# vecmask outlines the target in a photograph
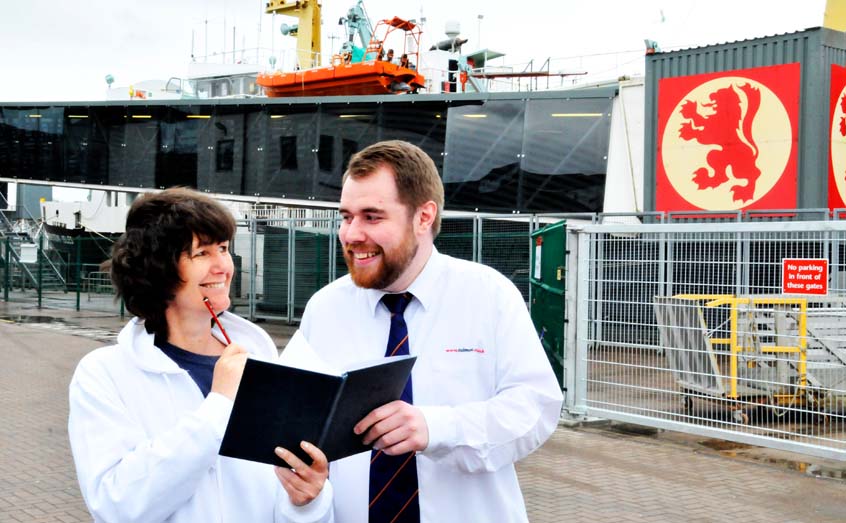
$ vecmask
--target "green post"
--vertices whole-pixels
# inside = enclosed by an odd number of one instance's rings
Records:
[[[81,246],[82,238],[78,237],[75,240],[75,249],[76,253],[75,257],[76,289],[76,311],[80,311],[81,274]]]
[[[9,302],[9,289],[11,285],[11,245],[10,240],[11,238],[7,235],[5,245],[5,256],[4,287],[4,301]]]
[[[42,234],[39,238],[39,242],[37,254],[37,274],[38,290],[37,288],[38,296],[38,309],[42,309],[42,298],[43,276],[42,265],[43,267],[43,240],[44,236]]]
[[[321,268],[323,267],[322,250],[322,237],[318,234],[314,234],[315,250],[315,264],[314,268],[315,276],[314,280],[315,286],[312,292],[312,294],[316,293],[324,284],[322,280]]]

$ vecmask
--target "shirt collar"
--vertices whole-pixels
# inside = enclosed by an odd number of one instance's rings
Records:
[[[436,284],[443,262],[443,258],[433,245],[431,254],[422,271],[406,290],[414,295],[415,299],[420,302],[425,311],[431,305],[435,297],[435,292]],[[382,297],[388,293],[382,290],[370,289],[362,289],[365,293],[368,308],[375,318],[377,309]]]

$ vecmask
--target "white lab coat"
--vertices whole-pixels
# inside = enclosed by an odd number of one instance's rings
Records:
[[[211,393],[205,398],[190,376],[155,346],[153,335],[146,333],[142,321],[136,318],[126,325],[119,335],[117,345],[98,349],[85,356],[78,365],[70,385],[69,436],[82,494],[96,522],[286,522],[333,521],[331,508],[332,488],[328,480],[320,496],[304,507],[293,506],[269,465],[219,456],[218,452],[233,402],[221,394]],[[266,333],[240,317],[225,312],[220,319],[232,340],[246,348],[253,358],[271,361],[277,357],[277,349]]]

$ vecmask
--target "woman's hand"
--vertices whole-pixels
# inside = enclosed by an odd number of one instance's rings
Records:
[[[248,353],[242,346],[233,343],[226,347],[215,365],[212,381],[212,385],[210,391],[219,393],[225,396],[231,400],[234,400],[243,373]]]
[[[314,461],[309,467],[293,453],[281,447],[275,448],[275,453],[292,468],[275,467],[275,472],[280,482],[287,493],[292,503],[297,506],[303,506],[315,499],[320,493],[328,476],[328,462],[323,452],[315,446],[307,442],[303,441],[300,446]]]

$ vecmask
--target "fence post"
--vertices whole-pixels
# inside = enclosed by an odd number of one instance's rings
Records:
[[[473,247],[473,257],[472,261],[479,263],[482,263],[482,246],[483,226],[482,219],[479,215],[474,216]]]
[[[674,279],[675,279],[674,269],[675,265],[675,253],[676,239],[675,235],[669,234],[664,236],[665,254],[664,264],[666,268],[664,273],[665,279],[664,283],[665,293],[666,296],[673,296],[676,292]]]
[[[38,309],[42,309],[42,299],[43,277],[43,273],[42,269],[43,263],[43,242],[44,236],[40,234],[37,255],[37,283]]]
[[[250,262],[249,297],[248,301],[249,305],[248,309],[249,311],[248,315],[250,321],[256,321],[256,278],[257,266],[256,262],[257,240],[257,221],[254,213],[250,218]]]
[[[4,301],[9,302],[9,289],[11,285],[11,255],[10,251],[11,247],[11,243],[10,242],[11,238],[7,235],[5,243],[5,260],[4,283]]]
[[[329,271],[327,284],[330,283],[336,279],[337,269],[337,249],[338,241],[337,236],[339,224],[338,219],[339,215],[337,210],[333,212],[331,220],[330,231],[328,239],[329,243],[329,252],[328,257],[329,267]]]
[[[592,268],[595,282],[591,287],[593,293],[591,297],[593,316],[592,328],[590,331],[595,344],[597,345],[604,341],[605,334],[605,327],[603,320],[605,313],[606,300],[605,295],[606,291],[605,286],[606,270],[605,263],[606,245],[608,242],[609,235],[605,233],[592,234],[593,240],[591,243],[591,248],[588,256],[588,251],[581,251],[583,256],[589,259],[593,262]],[[609,267],[609,272],[613,272]]]
[[[75,258],[76,263],[75,264],[76,292],[76,312],[81,310],[80,300],[81,286],[81,242],[83,241],[81,237],[77,237],[75,240],[75,249],[76,253]],[[90,301],[90,294],[89,299]]]
[[[287,295],[286,299],[287,307],[287,321],[289,325],[293,322],[295,302],[295,252],[296,244],[295,239],[295,228],[294,217],[287,218],[288,228],[288,233],[287,238],[288,242],[287,285]]]
[[[527,244],[529,265],[529,276],[528,281],[529,281],[527,298],[528,298],[529,309],[531,310],[531,304],[533,304],[533,286],[531,285],[532,271],[531,261],[533,256],[534,246],[532,239],[532,235],[536,229],[535,225],[536,215],[532,214],[529,221],[528,226]],[[565,227],[565,250],[566,248],[566,225]],[[566,286],[565,291],[566,293]]]
[[[600,284],[591,280],[591,261],[594,255],[591,241],[593,233],[580,232],[578,239],[578,252],[576,316],[574,337],[576,345],[571,363],[575,369],[572,383],[568,383],[568,392],[565,406],[572,415],[583,416],[587,414],[587,393],[589,337],[593,331],[590,315],[590,289]]]
[[[740,233],[736,239],[735,274],[735,296],[741,296],[749,293],[749,271],[750,269],[748,261],[750,252],[749,247],[749,236],[745,233]]]
[[[666,279],[667,263],[667,237],[666,233],[661,233],[657,235],[658,271],[657,292],[659,296],[669,296]]]
[[[580,417],[584,407],[576,405],[577,384],[580,377],[577,373],[578,341],[580,333],[580,311],[588,305],[580,303],[578,294],[581,287],[587,285],[587,281],[581,282],[579,249],[581,236],[585,234],[580,228],[565,229],[566,271],[565,289],[564,300],[565,298],[563,357],[563,374],[562,378],[564,398],[562,413],[566,412],[572,417]]]

